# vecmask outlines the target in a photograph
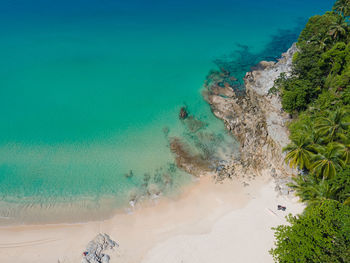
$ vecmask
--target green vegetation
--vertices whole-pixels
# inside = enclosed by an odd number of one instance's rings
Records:
[[[321,16],[315,16],[311,18],[300,35],[297,45],[298,50],[293,59],[293,69],[290,75],[282,74],[276,81],[271,93],[279,94],[281,98],[283,109],[294,117],[294,121],[289,125],[291,143],[283,149],[286,153],[285,161],[293,168],[297,168],[300,173],[293,178],[294,182],[291,187],[295,189],[296,193],[307,206],[303,214],[297,217],[288,216],[289,226],[280,226],[275,229],[276,247],[270,251],[275,261],[281,263],[304,262],[330,263],[341,262],[350,262],[350,20],[350,0],[337,0],[332,12],[328,12]]]
[[[346,17],[350,16],[350,0],[338,0],[334,5],[333,9],[334,11],[339,13]]]
[[[276,262],[320,262],[325,263],[346,262],[350,262],[350,252],[349,248],[350,236],[350,207],[344,205],[332,200],[328,200],[297,217],[289,215],[288,222],[292,225],[288,226],[281,225],[276,228],[277,248],[271,251],[272,255]]]
[[[299,51],[295,55],[293,62],[293,73],[288,77],[284,74],[277,80],[274,89],[278,89],[281,95],[284,110],[292,114],[305,110],[310,106],[317,105],[324,109],[330,105],[324,104],[329,101],[323,101],[325,95],[331,96],[332,102],[349,105],[350,69],[350,28],[346,18],[335,12],[328,12],[322,16],[316,16],[311,18],[302,32],[299,37],[297,45]],[[317,101],[322,101],[323,105],[318,105]]]

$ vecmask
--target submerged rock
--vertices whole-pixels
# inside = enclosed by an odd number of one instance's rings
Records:
[[[210,161],[200,154],[193,152],[190,146],[179,138],[175,137],[170,139],[170,148],[173,154],[175,154],[176,165],[181,169],[193,175],[197,176],[201,176],[208,172],[212,171]]]
[[[109,235],[100,233],[100,234],[95,237],[92,241],[90,241],[86,249],[83,253],[83,258],[81,262],[84,263],[109,263],[110,259],[110,255],[104,254],[105,250],[117,248],[119,245],[109,237]]]
[[[208,124],[198,119],[193,116],[189,116],[185,121],[184,123],[189,132],[194,133],[198,132],[200,129],[205,128]]]
[[[188,116],[187,108],[185,107],[181,107],[179,115],[180,120],[181,119],[186,119]]]
[[[134,176],[132,175],[134,175],[132,170],[129,171],[129,172],[125,174],[126,179],[127,178],[130,178]]]
[[[165,135],[166,138],[169,134],[170,130],[168,127],[164,127],[162,130],[164,135]]]

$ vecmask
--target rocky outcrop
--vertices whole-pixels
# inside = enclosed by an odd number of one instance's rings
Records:
[[[215,116],[223,120],[226,127],[230,130],[240,143],[240,158],[234,162],[233,166],[234,170],[239,171],[244,174],[256,175],[267,172],[280,180],[293,172],[284,162],[284,155],[281,149],[289,143],[287,124],[291,119],[289,115],[282,110],[281,102],[278,95],[270,94],[269,91],[274,85],[274,80],[282,73],[290,74],[292,66],[292,59],[293,55],[296,51],[295,43],[277,62],[260,62],[254,70],[246,74],[244,81],[246,90],[244,95],[234,92],[231,87],[218,87],[219,80],[215,75],[207,86],[204,96],[210,105]],[[230,173],[234,172],[227,167],[226,171]],[[278,189],[285,192],[285,189]]]
[[[188,113],[186,107],[181,107],[179,115],[180,120],[181,119],[186,119],[188,117]]]
[[[104,253],[105,250],[109,249],[113,249],[118,247],[118,244],[114,241],[106,234],[99,234],[91,241],[89,243],[86,249],[83,253],[83,256],[82,263],[109,263],[110,259],[109,255],[105,254]]]

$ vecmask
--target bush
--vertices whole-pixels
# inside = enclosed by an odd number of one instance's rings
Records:
[[[269,250],[276,262],[283,263],[294,263],[298,262],[317,263],[350,263],[350,207],[333,200],[326,200],[320,205],[307,210],[301,216],[295,217],[289,215],[287,219],[291,226],[282,225],[274,228],[276,240],[275,244],[277,248]]]
[[[314,89],[309,81],[296,78],[288,79],[281,84],[282,90],[282,105],[284,110],[290,113],[296,111],[300,111],[306,109],[307,105],[309,104],[311,99],[317,95],[317,89]]]

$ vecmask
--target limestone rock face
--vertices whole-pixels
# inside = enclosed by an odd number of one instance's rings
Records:
[[[227,96],[228,92],[224,96],[218,93],[215,82],[208,86],[206,91],[205,98],[208,101],[215,116],[223,120],[226,127],[230,130],[240,143],[240,160],[234,164],[235,168],[243,171],[243,173],[260,174],[264,171],[268,172],[279,178],[291,175],[293,172],[284,162],[284,155],[281,150],[289,143],[289,133],[286,125],[291,120],[288,114],[283,111],[279,95],[269,94],[269,90],[273,87],[275,79],[282,73],[290,74],[292,67],[292,58],[297,49],[295,43],[293,46],[276,62],[268,62],[264,61],[259,63],[255,70],[247,73],[244,80],[246,91],[246,95],[237,95]],[[231,90],[230,86],[226,88]]]

